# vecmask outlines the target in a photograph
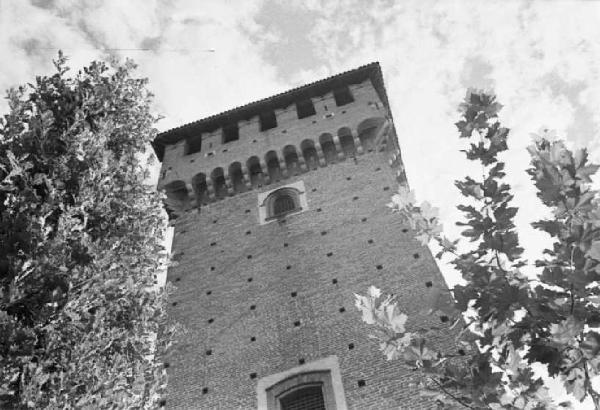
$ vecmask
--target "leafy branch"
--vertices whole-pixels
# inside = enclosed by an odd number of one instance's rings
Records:
[[[440,376],[434,383],[442,393],[435,398],[442,405],[450,408],[458,404],[465,408],[518,409],[540,409],[564,407],[565,403],[554,405],[542,380],[533,374],[530,366],[535,363],[546,365],[549,374],[562,380],[566,389],[579,401],[590,396],[598,409],[598,393],[592,386],[591,379],[600,375],[600,335],[592,329],[600,325],[598,310],[600,299],[600,201],[598,193],[590,188],[591,177],[600,166],[588,163],[585,148],[570,152],[562,141],[550,141],[548,133],[539,137],[528,149],[532,159],[529,171],[543,204],[552,210],[554,218],[533,222],[533,227],[548,233],[555,241],[552,248],[544,251],[545,258],[530,264],[521,258],[522,252],[514,222],[517,208],[510,205],[513,198],[510,187],[505,181],[504,163],[499,160],[499,154],[507,150],[509,130],[501,126],[498,116],[501,106],[492,95],[470,90],[460,108],[463,117],[456,123],[460,138],[469,139],[469,148],[463,151],[468,159],[481,163],[482,175],[480,181],[467,176],[454,184],[470,203],[458,206],[466,219],[456,224],[463,227],[463,241],[444,237],[434,208],[427,202],[417,205],[414,193],[402,185],[388,206],[413,228],[416,237],[424,246],[434,240],[442,249],[435,257],[451,256],[450,264],[462,274],[463,284],[455,286],[448,295],[442,288],[434,288],[432,312],[469,321],[454,340],[464,356],[460,361],[450,362],[456,356],[429,348],[429,331],[398,332],[389,325],[402,316],[402,325],[410,321],[397,306],[385,308],[392,313],[385,321],[364,322],[378,327],[380,347],[389,359],[399,359],[409,366],[416,365],[423,372]],[[371,288],[367,296],[356,295],[358,309],[367,317],[365,312],[383,306],[379,300],[387,300],[377,288]],[[532,279],[521,272],[525,266],[541,268],[541,273]],[[458,251],[465,239],[477,246],[466,252]],[[414,345],[419,345],[420,356],[415,352]],[[439,299],[446,296],[447,302],[439,303]],[[401,339],[404,343],[389,343]]]

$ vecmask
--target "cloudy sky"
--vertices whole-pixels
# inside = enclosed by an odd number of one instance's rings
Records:
[[[157,0],[0,0],[0,52],[3,57],[0,80],[2,90],[51,71],[51,61],[60,47],[71,58],[71,66],[77,69],[92,60],[112,55],[132,57],[139,65],[139,75],[148,77],[156,99],[156,111],[165,117],[157,126],[163,130],[377,60],[382,66],[409,181],[420,200],[427,200],[440,208],[446,230],[452,236],[458,233],[452,222],[460,217],[453,207],[460,201],[451,182],[473,170],[465,162],[453,123],[458,119],[456,108],[469,86],[493,89],[505,107],[501,113],[502,123],[512,129],[509,141],[510,151],[504,156],[521,211],[518,217],[521,238],[533,258],[548,239],[528,228],[528,222],[547,213],[537,200],[524,171],[529,161],[525,148],[531,141],[530,134],[544,128],[554,129],[574,146],[588,146],[596,163],[600,158],[600,1],[417,1],[311,0],[297,1]],[[457,278],[442,267],[450,284]],[[1,101],[0,111],[6,111],[5,101]]]

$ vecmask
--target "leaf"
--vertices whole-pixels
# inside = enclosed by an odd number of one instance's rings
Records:
[[[562,344],[566,344],[570,342],[578,336],[581,332],[583,330],[584,324],[578,321],[573,316],[569,316],[567,319],[557,324],[552,324],[550,327],[550,332],[552,335],[552,340],[557,343]]]
[[[586,256],[596,260],[600,262],[600,241],[593,241],[590,248],[586,253]]]

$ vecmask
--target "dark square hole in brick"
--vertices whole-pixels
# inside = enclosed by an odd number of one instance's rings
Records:
[[[387,186],[383,188],[383,191],[388,191],[389,189],[389,187]]]
[[[213,219],[213,224],[216,224],[218,220],[216,218],[214,221]]]
[[[358,381],[357,383],[359,387],[364,387],[366,384],[365,380],[361,380],[363,379],[359,380]]]
[[[337,279],[332,279],[332,284],[337,284],[338,283]]]
[[[291,292],[291,297],[296,297],[297,296],[297,292]]]
[[[212,350],[208,349],[210,350],[206,350],[206,352],[205,352],[207,356],[213,355],[212,354]]]
[[[383,266],[381,265],[376,265],[376,269],[379,270],[383,269]]]
[[[351,180],[351,177],[346,177],[347,180]]]
[[[206,295],[211,295],[212,293],[212,291],[208,291],[207,290]]]
[[[252,279],[251,277],[247,279],[248,282],[252,282],[253,278]]]
[[[288,247],[288,243],[284,243],[283,245],[284,247]]]
[[[178,282],[182,279],[178,277],[179,278],[175,278],[175,282]]]
[[[247,232],[244,234],[249,235],[251,234],[251,231],[245,231]]]
[[[247,259],[252,259],[252,255],[247,255]]]
[[[250,338],[251,343],[252,342],[255,342],[256,340],[256,336],[255,338],[254,336]]]
[[[334,253],[330,252],[326,254],[327,257],[331,257],[333,254]]]
[[[403,228],[402,231],[403,233],[407,233],[408,231],[408,229],[407,228]]]
[[[316,188],[312,188],[311,192],[315,192],[318,190]]]
[[[300,358],[298,361],[299,364],[301,365],[305,364],[305,360],[304,358]]]
[[[375,171],[380,171],[381,169],[382,168],[379,167],[375,168]]]
[[[362,222],[366,222],[367,220],[367,218],[362,218],[361,220]]]
[[[316,211],[316,212],[320,212],[323,210],[321,208],[317,208]]]
[[[322,231],[321,234],[322,236],[327,234],[327,231]]]
[[[257,376],[257,374],[255,373],[251,373],[250,375],[250,379],[255,379]]]
[[[251,141],[253,142],[251,143],[255,143],[258,141],[255,139]]]
[[[314,120],[313,119],[312,124],[316,124],[317,122],[318,121]]]
[[[214,246],[218,243],[215,242],[212,242],[211,241],[210,246]]]
[[[353,200],[357,200],[360,198],[358,196],[354,196],[353,199]]]
[[[159,407],[165,407],[167,402],[166,399],[161,399],[159,402]]]
[[[290,270],[291,269],[291,265],[287,265],[286,268],[286,270]]]
[[[211,318],[209,319],[208,320],[209,325],[210,324],[214,322],[214,320],[215,319]]]
[[[283,129],[285,130],[282,130],[283,135],[284,134],[287,133],[287,130]]]
[[[250,308],[250,310],[255,310],[256,309],[256,305],[251,305]]]
[[[294,324],[295,328],[296,327],[300,326],[301,322],[299,321],[295,321]]]
[[[172,306],[177,306],[178,302],[174,302],[173,301]]]
[[[427,288],[428,287],[429,288],[433,286],[433,285],[431,281],[427,281],[425,284]]]
[[[346,112],[347,111],[343,110],[342,109],[341,114],[345,114]]]
[[[250,209],[246,209],[245,212],[247,214],[251,212],[251,210]]]
[[[346,308],[343,307],[339,308],[339,312],[342,313],[346,312],[345,311],[345,309]]]
[[[214,265],[213,267],[212,265],[210,268],[211,271],[214,271],[215,269]]]
[[[206,387],[202,389],[202,394],[207,394],[208,392],[208,387],[207,389]]]
[[[163,364],[164,368],[168,368],[170,367],[170,363],[168,362],[166,362]]]
[[[418,259],[420,257],[419,253],[414,253],[413,256],[414,259]]]
[[[349,343],[348,345],[348,349],[350,350],[354,349],[354,345],[353,343]]]
[[[371,239],[369,239],[368,242],[369,244],[373,244],[374,241]]]

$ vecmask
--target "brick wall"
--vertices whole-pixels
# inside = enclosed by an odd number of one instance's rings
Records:
[[[353,305],[353,292],[364,293],[371,284],[397,295],[409,317],[408,328],[436,320],[420,314],[427,294],[426,281],[442,282],[442,278],[428,249],[419,245],[412,237],[411,233],[385,205],[396,186],[396,171],[387,165],[388,157],[385,152],[372,152],[308,172],[281,182],[304,181],[309,207],[305,212],[288,216],[285,221],[259,225],[257,213],[257,190],[233,196],[187,213],[176,220],[173,252],[183,252],[180,265],[169,270],[168,279],[177,286],[169,312],[172,318],[186,326],[189,331],[170,359],[168,408],[197,408],[250,409],[256,407],[256,381],[261,377],[297,366],[301,358],[307,362],[330,355],[338,355],[348,407],[353,409],[429,408],[411,385],[410,374],[393,362],[386,362],[375,342],[367,338],[368,328]],[[358,387],[358,380],[365,380],[366,386]],[[272,184],[264,189],[272,189],[278,185]]]
[[[419,396],[410,373],[395,362],[387,362],[374,341],[368,338],[369,331],[354,306],[353,293],[364,293],[371,284],[398,295],[403,310],[409,315],[408,330],[439,320],[423,315],[427,281],[444,282],[429,251],[412,239],[412,234],[386,206],[403,172],[392,127],[386,149],[372,151],[306,172],[235,196],[230,185],[228,197],[197,209],[191,209],[176,219],[172,252],[182,253],[179,266],[169,269],[168,280],[178,287],[170,301],[169,316],[187,327],[188,332],[169,358],[168,408],[213,409],[251,409],[257,406],[257,382],[262,378],[332,355],[338,356],[347,405],[352,409],[417,409],[434,407]],[[240,140],[221,144],[221,129],[202,135],[202,151],[185,156],[183,141],[166,148],[159,188],[173,181],[183,181],[191,193],[191,179],[200,172],[209,176],[214,168],[222,167],[226,173],[230,164],[239,161],[243,166],[248,187],[246,160],[255,155],[263,160],[267,151],[276,150],[280,157],[284,145],[293,144],[298,148],[302,139],[311,138],[316,144],[320,135],[326,132],[335,136],[340,128],[349,126],[356,140],[358,125],[367,118],[389,116],[371,82],[349,85],[356,101],[337,108],[331,92],[313,100],[317,115],[298,120],[294,104],[276,110],[278,126],[261,133],[257,117],[240,123]],[[259,225],[258,194],[300,180],[304,183],[309,208],[287,217],[285,221]]]

